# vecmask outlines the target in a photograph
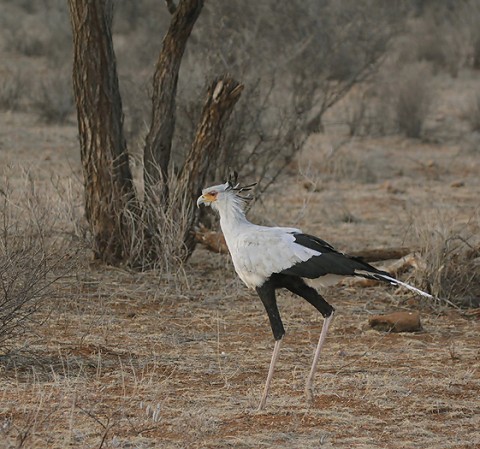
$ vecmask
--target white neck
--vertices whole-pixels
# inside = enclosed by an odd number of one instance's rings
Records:
[[[223,197],[222,201],[218,201],[215,206],[220,216],[220,224],[224,234],[230,234],[231,232],[235,232],[234,229],[245,224],[250,224],[246,217],[243,208],[243,204],[242,200],[237,198],[234,194]]]

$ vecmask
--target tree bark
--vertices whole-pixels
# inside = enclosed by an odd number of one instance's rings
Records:
[[[155,200],[159,195],[152,195],[149,199],[150,186],[161,185],[161,191],[160,198],[166,202],[168,198],[168,188],[167,183],[172,141],[175,126],[176,106],[175,102],[179,69],[187,41],[203,6],[203,0],[181,0],[175,9],[170,8],[174,13],[168,30],[165,36],[156,66],[153,83],[152,108],[151,123],[144,150],[144,179],[147,202],[153,207],[159,206]]]
[[[74,45],[73,84],[76,105],[84,179],[86,216],[94,239],[94,251],[95,257],[109,264],[118,264],[125,258],[123,242],[128,229],[124,219],[124,214],[127,205],[135,196],[123,129],[123,115],[111,31],[113,9],[111,0],[69,0]]]
[[[195,139],[183,165],[179,178],[179,191],[186,193],[184,208],[191,212],[188,216],[184,241],[187,251],[187,257],[193,251],[196,241],[193,230],[198,222],[199,213],[195,206],[198,197],[205,182],[208,169],[213,162],[214,165],[218,157],[223,136],[223,130],[234,106],[240,97],[243,86],[229,76],[224,76],[215,80],[208,89],[207,99],[203,108],[201,119],[197,128]]]

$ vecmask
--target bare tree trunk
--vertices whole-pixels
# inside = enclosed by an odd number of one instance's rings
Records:
[[[86,215],[94,240],[94,249],[95,257],[107,263],[117,264],[125,258],[122,243],[128,230],[125,224],[123,214],[126,208],[126,204],[134,198],[134,191],[123,129],[123,116],[111,32],[113,8],[111,0],[69,0],[74,46],[73,85],[76,102],[80,143],[84,177]]]
[[[157,63],[153,83],[152,110],[152,119],[144,151],[144,177],[147,202],[154,202],[154,195],[149,199],[149,187],[162,182],[162,193],[160,197],[166,201],[168,197],[168,190],[167,183],[172,140],[175,126],[176,106],[175,102],[179,69],[187,41],[203,6],[203,0],[181,0],[176,9],[172,2],[167,1],[167,5],[173,14],[168,31],[164,38],[161,51]],[[159,206],[154,204],[148,204],[154,207]]]
[[[208,89],[207,97],[196,133],[196,137],[188,154],[179,177],[179,191],[186,192],[187,198],[186,208],[195,211],[189,215],[185,232],[184,241],[187,251],[187,258],[193,250],[196,242],[193,230],[198,221],[198,212],[195,208],[195,203],[206,180],[206,175],[211,164],[215,164],[220,152],[220,146],[223,136],[223,130],[234,106],[240,97],[243,86],[229,76],[224,76],[215,80]]]

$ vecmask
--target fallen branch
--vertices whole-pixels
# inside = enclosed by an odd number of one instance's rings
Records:
[[[416,250],[409,247],[393,247],[391,248],[382,248],[366,249],[358,251],[353,252],[349,252],[349,255],[360,258],[366,262],[373,262],[394,259],[399,259],[410,254]]]

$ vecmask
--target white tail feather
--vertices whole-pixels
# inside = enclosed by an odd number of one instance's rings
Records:
[[[392,283],[392,284],[401,286],[406,288],[423,296],[431,299],[435,299],[432,295],[421,290],[411,285],[386,275],[381,274],[383,275],[377,275],[383,279],[387,280]]]
[[[366,278],[379,280],[383,280],[389,282],[394,285],[401,286],[414,292],[420,295],[436,301],[442,301],[448,304],[453,307],[457,308],[459,307],[447,299],[441,299],[423,291],[407,283],[401,281],[385,274],[368,272],[369,271],[356,271],[355,274]]]

